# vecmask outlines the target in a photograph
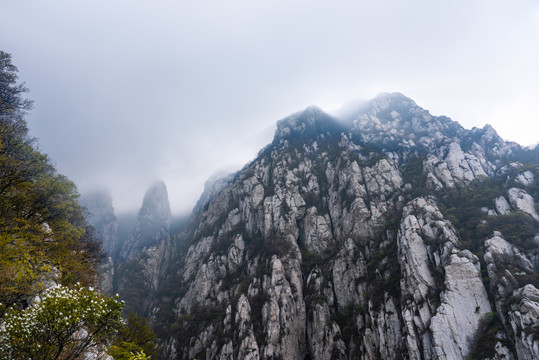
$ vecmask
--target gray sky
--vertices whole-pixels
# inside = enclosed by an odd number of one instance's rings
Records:
[[[75,181],[82,192],[105,185],[112,191],[116,210],[138,209],[147,185],[161,177],[167,184],[173,212],[189,212],[202,191],[204,181],[218,170],[239,168],[255,157],[259,149],[272,140],[275,121],[314,103],[329,112],[357,98],[368,99],[381,92],[401,91],[435,115],[447,115],[467,128],[491,124],[503,138],[527,145],[539,142],[539,4],[538,0],[438,1],[426,0],[358,1],[230,0],[226,1],[72,0],[3,1],[0,13],[0,49],[11,53],[36,105],[28,121],[32,132],[60,171]]]

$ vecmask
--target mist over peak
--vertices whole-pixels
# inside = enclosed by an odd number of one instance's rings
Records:
[[[471,4],[464,13],[459,5],[450,3],[434,6],[426,0],[404,6],[395,0],[383,3],[343,1],[338,7],[330,3],[290,4],[280,0],[262,8],[233,2],[228,6],[218,5],[219,16],[210,14],[204,4],[163,3],[159,6],[142,2],[134,4],[95,2],[91,5],[59,0],[61,6],[55,7],[33,0],[31,12],[23,3],[11,2],[0,14],[0,39],[6,51],[10,52],[35,103],[28,120],[32,135],[40,139],[41,147],[57,165],[58,169],[76,182],[82,193],[96,186],[108,186],[114,196],[114,206],[119,212],[137,209],[148,185],[157,177],[166,181],[173,213],[189,213],[203,189],[204,181],[219,168],[233,166],[236,170],[255,157],[259,149],[272,141],[275,120],[313,103],[341,120],[349,117],[333,113],[338,104],[357,98],[370,99],[382,91],[400,91],[434,114],[449,114],[465,128],[482,127],[488,122],[506,139],[528,145],[537,143],[536,115],[539,81],[536,69],[539,53],[531,44],[539,32],[539,24],[534,17],[537,5],[529,0],[516,5],[498,0],[486,10],[480,3]],[[22,31],[12,31],[22,24],[33,24]]]

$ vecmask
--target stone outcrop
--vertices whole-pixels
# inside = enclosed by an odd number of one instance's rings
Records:
[[[526,171],[522,173],[521,173],[516,177],[515,182],[522,186],[527,186],[532,185],[535,181],[535,177],[532,171]]]
[[[508,195],[510,203],[516,210],[521,211],[530,215],[535,219],[539,221],[539,216],[535,208],[535,201],[525,190],[517,188],[510,188],[508,191]]]

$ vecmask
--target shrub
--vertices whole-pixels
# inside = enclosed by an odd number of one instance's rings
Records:
[[[116,360],[129,360],[134,359],[136,355],[141,356],[140,359],[146,359],[146,355],[155,355],[157,349],[154,341],[156,337],[155,333],[151,330],[147,319],[142,316],[132,312],[128,316],[125,325],[120,328],[118,334],[114,340],[113,345],[108,349],[108,353]]]
[[[479,323],[479,325],[473,341],[470,348],[471,350],[468,356],[469,360],[478,359],[491,358],[496,354],[495,347],[496,344],[499,340],[504,346],[509,346],[509,342],[504,339],[500,339],[496,336],[498,332],[503,332],[503,326],[496,312],[490,312],[485,314]]]

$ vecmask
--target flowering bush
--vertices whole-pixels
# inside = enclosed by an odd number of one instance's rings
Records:
[[[103,347],[109,343],[123,324],[121,314],[124,306],[123,302],[118,300],[118,296],[110,298],[103,295],[93,288],[86,289],[81,287],[76,289],[72,289],[62,286],[58,286],[45,292],[41,297],[36,299],[34,305],[20,311],[13,308],[7,310],[0,326],[0,359],[78,359],[88,349]]]

